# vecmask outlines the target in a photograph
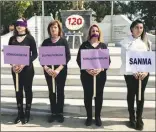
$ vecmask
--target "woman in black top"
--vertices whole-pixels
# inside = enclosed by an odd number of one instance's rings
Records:
[[[19,91],[17,92],[16,93],[17,106],[18,110],[18,115],[14,122],[16,124],[21,121],[22,124],[27,123],[29,120],[33,94],[32,91],[32,85],[34,74],[34,69],[33,64],[32,62],[36,59],[38,55],[37,52],[36,43],[33,37],[33,36],[30,35],[30,33],[27,28],[27,21],[23,18],[17,20],[15,25],[14,34],[10,39],[9,41],[9,45],[28,46],[30,46],[30,61],[29,66],[21,65],[12,65],[12,70],[11,68],[14,83],[14,87],[16,87],[16,77],[15,73],[18,73],[19,75]],[[25,113],[24,115],[23,106],[23,86],[25,91],[26,103]]]
[[[101,126],[102,124],[100,117],[101,109],[102,109],[103,97],[103,90],[105,85],[106,79],[106,70],[108,69],[91,69],[93,70],[80,70],[81,74],[80,76],[84,92],[84,102],[86,110],[87,115],[87,119],[85,123],[86,126],[90,126],[92,123],[92,105],[93,87],[93,76],[96,75],[96,89],[95,106],[95,118],[96,124],[97,126]],[[101,40],[101,32],[98,26],[96,25],[92,25],[89,30],[88,40],[82,43],[82,44],[79,49],[77,57],[77,62],[80,68],[81,69],[81,49],[107,49],[107,48],[106,44],[102,43]]]
[[[57,119],[58,122],[62,123],[64,120],[63,112],[64,100],[64,88],[66,80],[67,74],[67,64],[71,58],[70,51],[67,41],[65,38],[62,38],[62,29],[60,24],[59,21],[55,20],[55,21],[50,22],[48,26],[48,33],[50,37],[49,38],[44,40],[41,46],[65,46],[66,60],[66,65],[55,65],[54,67],[54,71],[50,65],[46,66],[46,65],[43,66],[44,70],[44,74],[46,79],[49,91],[49,97],[51,109],[51,115],[48,119],[49,124],[50,123]],[[52,82],[52,77],[55,78],[55,79],[57,90],[54,90],[58,93],[53,93]],[[57,98],[57,102],[56,101]],[[56,96],[57,94],[57,97]]]

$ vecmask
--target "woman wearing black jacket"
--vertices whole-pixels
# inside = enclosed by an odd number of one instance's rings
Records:
[[[86,110],[87,116],[87,118],[85,124],[86,126],[90,126],[92,123],[92,105],[93,87],[93,76],[96,75],[96,89],[95,106],[95,121],[97,126],[101,126],[102,124],[100,116],[101,111],[102,107],[103,99],[103,90],[105,85],[106,79],[107,78],[106,71],[108,69],[91,69],[93,70],[80,70],[81,74],[80,76],[84,92],[84,102]],[[88,40],[82,43],[82,44],[79,49],[77,57],[77,62],[80,68],[81,69],[81,49],[107,49],[107,48],[106,44],[102,43],[101,40],[101,32],[98,26],[96,25],[92,25],[89,30]]]
[[[41,46],[63,46],[65,47],[66,59],[66,65],[55,65],[53,70],[51,66],[47,66],[45,65],[43,66],[44,70],[44,74],[46,79],[49,91],[49,96],[51,108],[51,115],[48,119],[49,124],[50,123],[54,121],[55,119],[59,122],[61,123],[64,122],[63,110],[64,104],[64,90],[67,74],[67,64],[71,58],[70,51],[67,41],[65,38],[62,38],[62,29],[60,24],[59,21],[55,20],[55,21],[50,22],[48,26],[48,33],[50,37],[49,38],[44,40]],[[55,79],[57,90],[54,90],[58,93],[53,93],[52,82],[52,77],[55,78]],[[57,98],[57,103],[56,101]]]
[[[18,115],[14,122],[16,124],[21,121],[22,123],[23,124],[28,122],[29,121],[31,105],[32,103],[33,94],[32,91],[32,85],[34,74],[34,69],[33,62],[37,57],[38,56],[37,52],[36,43],[32,35],[30,35],[30,33],[27,28],[27,21],[23,18],[17,20],[15,25],[14,34],[10,39],[9,41],[9,45],[25,46],[29,46],[30,48],[30,61],[29,66],[21,65],[12,65],[12,74],[14,83],[14,87],[16,87],[16,74],[14,73],[18,73],[19,75],[19,91],[17,92],[16,93],[17,106],[18,110]],[[26,104],[25,113],[24,115],[23,106],[23,88],[24,88],[26,100]]]

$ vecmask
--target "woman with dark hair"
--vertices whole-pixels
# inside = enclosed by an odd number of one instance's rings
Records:
[[[131,128],[135,128],[139,130],[142,130],[144,124],[142,120],[142,116],[144,103],[144,94],[147,83],[148,82],[149,74],[148,72],[142,72],[136,73],[126,72],[126,51],[150,51],[151,49],[151,43],[148,39],[146,33],[144,23],[140,20],[137,20],[133,21],[130,27],[130,28],[132,35],[120,42],[122,47],[121,50],[121,56],[122,64],[120,69],[122,74],[124,74],[125,79],[127,86],[127,99],[129,115],[129,125]],[[138,92],[139,80],[137,79],[141,79],[142,80],[141,101],[138,100]],[[135,117],[135,113],[134,106],[135,94],[136,96],[136,102],[137,106],[136,113],[136,120]]]
[[[66,39],[62,37],[62,29],[61,25],[59,21],[55,20],[55,21],[50,22],[47,29],[48,30],[49,38],[44,40],[41,46],[63,46],[65,47],[66,59],[66,65],[54,65],[54,71],[50,65],[45,65],[43,66],[45,78],[46,78],[47,83],[49,91],[49,96],[51,111],[51,115],[48,119],[49,124],[55,120],[56,120],[61,123],[64,122],[63,110],[64,104],[64,90],[67,74],[67,64],[69,61],[71,57],[70,52],[70,50]],[[53,93],[52,77],[55,78],[56,85],[57,89],[56,92],[58,93]],[[57,103],[56,101],[57,98]]]
[[[97,126],[101,126],[102,124],[100,116],[101,111],[102,107],[103,99],[103,91],[107,77],[106,71],[108,70],[106,69],[97,69],[85,70],[81,70],[81,50],[84,49],[88,50],[89,49],[107,49],[107,48],[106,44],[102,42],[102,35],[100,29],[97,25],[92,25],[89,30],[88,36],[88,40],[82,43],[82,44],[79,49],[77,57],[77,63],[80,68],[81,75],[80,76],[84,92],[84,102],[86,110],[87,116],[85,123],[86,126],[90,126],[92,123],[92,106],[93,88],[93,77],[96,76],[96,97],[94,98],[95,100],[95,122]]]
[[[14,87],[16,87],[16,77],[15,73],[18,73],[19,75],[19,91],[17,92],[16,93],[17,106],[18,110],[18,115],[14,122],[16,124],[21,121],[22,124],[27,123],[29,120],[30,116],[30,112],[32,101],[33,94],[32,91],[32,84],[34,75],[34,71],[33,62],[37,57],[38,56],[37,52],[36,43],[32,35],[30,35],[30,33],[27,28],[27,21],[23,18],[21,18],[17,20],[15,24],[14,35],[11,37],[9,41],[9,45],[24,46],[29,46],[30,48],[30,61],[29,66],[21,65],[12,65],[12,74],[14,83]],[[26,100],[26,105],[25,112],[24,114],[23,107],[23,88],[24,88]]]

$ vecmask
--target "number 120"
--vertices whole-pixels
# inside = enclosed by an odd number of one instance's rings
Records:
[[[81,25],[82,23],[82,19],[80,18],[76,19],[78,18],[72,17],[74,18],[68,18],[69,25]]]

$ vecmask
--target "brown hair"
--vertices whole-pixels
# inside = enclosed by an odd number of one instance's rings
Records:
[[[102,33],[98,25],[94,24],[95,25],[92,25],[89,29],[87,40],[90,40],[91,38],[91,31],[93,27],[97,27],[99,31],[99,36],[98,41],[103,42],[102,35]]]
[[[61,23],[57,20],[53,20],[55,21],[50,22],[47,29],[48,33],[50,37],[52,36],[50,31],[50,27],[56,24],[57,24],[59,29],[58,36],[62,37],[63,32],[62,34],[62,28]]]

